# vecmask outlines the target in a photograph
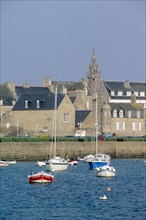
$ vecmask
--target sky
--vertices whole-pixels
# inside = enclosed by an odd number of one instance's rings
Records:
[[[1,0],[0,4],[1,16],[1,42],[0,71],[1,83],[8,82],[13,82],[17,85],[22,85],[26,83],[33,86],[42,86],[43,77],[50,76],[53,81],[64,81],[79,82],[82,78],[86,78],[90,63],[93,49],[95,49],[96,55],[96,61],[103,80],[122,81],[128,80],[135,82],[145,82],[146,77],[145,64],[145,39],[146,35],[145,26],[145,20],[146,0],[112,0],[93,0],[68,1],[34,0],[30,1],[21,0],[17,1],[9,0]]]

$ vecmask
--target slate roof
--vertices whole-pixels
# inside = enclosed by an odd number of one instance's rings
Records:
[[[18,100],[14,106],[12,110],[16,111],[17,110],[48,110],[53,110],[54,108],[54,106],[55,94],[32,94],[30,95],[24,94],[20,96]],[[60,104],[65,96],[64,94],[58,94],[57,97],[57,109]],[[37,100],[41,101],[40,102],[40,108],[37,108]],[[25,103],[26,99],[28,102],[28,108],[25,108]]]
[[[15,87],[15,91],[17,95],[18,96],[22,95],[20,94],[25,95],[40,94],[46,94],[50,93],[49,94],[51,93],[48,87],[31,87],[33,86],[29,87],[17,86]]]
[[[75,113],[75,126],[77,127],[78,126],[78,122],[83,122],[89,114],[91,111],[92,110],[76,110]]]
[[[72,82],[60,81],[62,82],[58,81],[60,82],[54,81],[52,81],[53,86],[54,85],[59,85],[57,86],[59,90],[59,87],[62,87],[64,84],[65,88],[67,88],[68,91],[83,90],[84,90],[84,86],[83,86],[82,82]]]
[[[104,81],[105,86],[109,89],[107,90],[114,91],[136,91],[134,92],[145,91],[146,93],[146,83],[142,82],[130,82],[130,88],[126,87],[125,88],[124,82],[114,81]]]
[[[136,110],[138,109],[129,103],[109,103],[111,107],[111,111],[115,110],[116,109],[117,111],[124,110],[122,111],[129,110]]]

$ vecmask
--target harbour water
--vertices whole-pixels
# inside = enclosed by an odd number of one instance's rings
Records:
[[[54,174],[55,178],[54,183],[48,184],[29,184],[27,178],[31,171],[47,170],[45,167],[37,167],[35,162],[17,162],[17,164],[6,167],[0,167],[0,193],[1,197],[0,212],[0,220],[70,220],[74,219],[79,220],[103,220],[101,219],[116,220],[142,220],[146,219],[146,165],[144,165],[144,159],[112,159],[112,165],[117,171],[116,177],[110,178],[102,178],[96,177],[96,170],[89,170],[88,164],[80,161],[77,166],[69,166],[68,170],[64,172]],[[100,197],[106,195],[108,200],[101,200]],[[111,188],[110,192],[107,191],[107,187]]]

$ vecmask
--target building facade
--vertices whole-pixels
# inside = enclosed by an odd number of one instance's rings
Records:
[[[143,136],[146,132],[146,121],[145,117],[146,107],[146,83],[142,82],[131,82],[127,81],[123,82],[109,81],[104,81],[101,76],[98,65],[96,63],[96,57],[95,50],[92,51],[91,63],[89,66],[86,77],[79,82],[62,82],[52,81],[51,77],[43,77],[43,85],[39,87],[33,87],[26,84],[22,86],[17,86],[12,83],[7,83],[8,88],[13,92],[15,98],[11,107],[7,108],[2,104],[2,97],[0,102],[1,112],[1,127],[6,129],[2,129],[1,134],[9,134],[8,130],[13,128],[17,134],[22,136],[26,134],[31,136],[52,135],[54,108],[54,96],[56,85],[58,89],[57,110],[57,136],[64,136],[68,135],[79,136],[91,136],[95,135],[95,117],[96,119],[95,102],[97,97],[98,107],[97,112],[98,126],[99,134],[105,133],[110,134],[115,134],[119,136]],[[8,111],[3,110],[8,108]]]

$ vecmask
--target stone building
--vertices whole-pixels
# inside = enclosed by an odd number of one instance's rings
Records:
[[[68,82],[60,81],[62,82],[52,81],[50,76],[43,78],[43,85],[40,87],[33,87],[26,84],[22,86],[17,86],[13,84],[7,84],[14,94],[15,99],[13,102],[12,111],[4,118],[4,111],[1,110],[1,119],[3,125],[8,123],[15,126],[20,131],[21,135],[24,133],[34,136],[45,134],[51,136],[53,121],[54,107],[53,109],[55,87],[57,86],[58,90],[58,102],[57,113],[58,117],[57,132],[58,136],[74,135],[81,136],[93,136],[95,133],[95,117],[96,119],[95,102],[97,97],[97,107],[98,129],[100,134],[102,133],[115,134],[119,136],[140,136],[145,135],[146,123],[145,115],[146,109],[146,83],[142,82],[131,82],[127,81],[123,82],[111,81],[104,81],[101,76],[98,65],[96,63],[96,57],[95,50],[92,51],[91,63],[89,66],[86,77],[79,82]],[[0,109],[4,109],[3,104]]]

